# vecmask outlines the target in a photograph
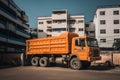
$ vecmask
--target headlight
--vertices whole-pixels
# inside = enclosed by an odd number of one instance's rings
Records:
[[[90,50],[89,55],[90,56],[92,56],[92,52]]]

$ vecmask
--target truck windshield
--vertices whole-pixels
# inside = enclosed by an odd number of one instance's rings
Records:
[[[87,43],[89,47],[98,47],[98,43],[96,39],[91,38],[87,38]]]

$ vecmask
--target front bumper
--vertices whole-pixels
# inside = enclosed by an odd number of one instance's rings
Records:
[[[90,61],[102,60],[101,59],[100,55],[99,57],[94,57],[90,58]]]
[[[93,62],[94,61],[101,60],[101,59],[100,55],[99,57],[90,57],[89,56],[88,61]]]

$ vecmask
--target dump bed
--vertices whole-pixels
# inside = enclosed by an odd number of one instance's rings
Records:
[[[70,33],[66,32],[68,33],[64,33],[59,36],[54,37],[42,38],[27,40],[26,43],[26,54],[29,54],[27,55],[32,54],[69,54],[71,51],[72,39],[73,37],[77,37],[78,35],[74,33],[68,32]]]

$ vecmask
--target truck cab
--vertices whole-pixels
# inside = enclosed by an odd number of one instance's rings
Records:
[[[85,37],[77,37],[73,38],[72,43],[72,55],[71,53],[72,57],[71,59],[74,59],[74,57],[78,57],[77,58],[80,62],[81,63],[81,67],[89,67],[92,61],[100,60],[101,59],[100,54],[100,49],[99,49],[97,40],[94,38],[83,36]]]

